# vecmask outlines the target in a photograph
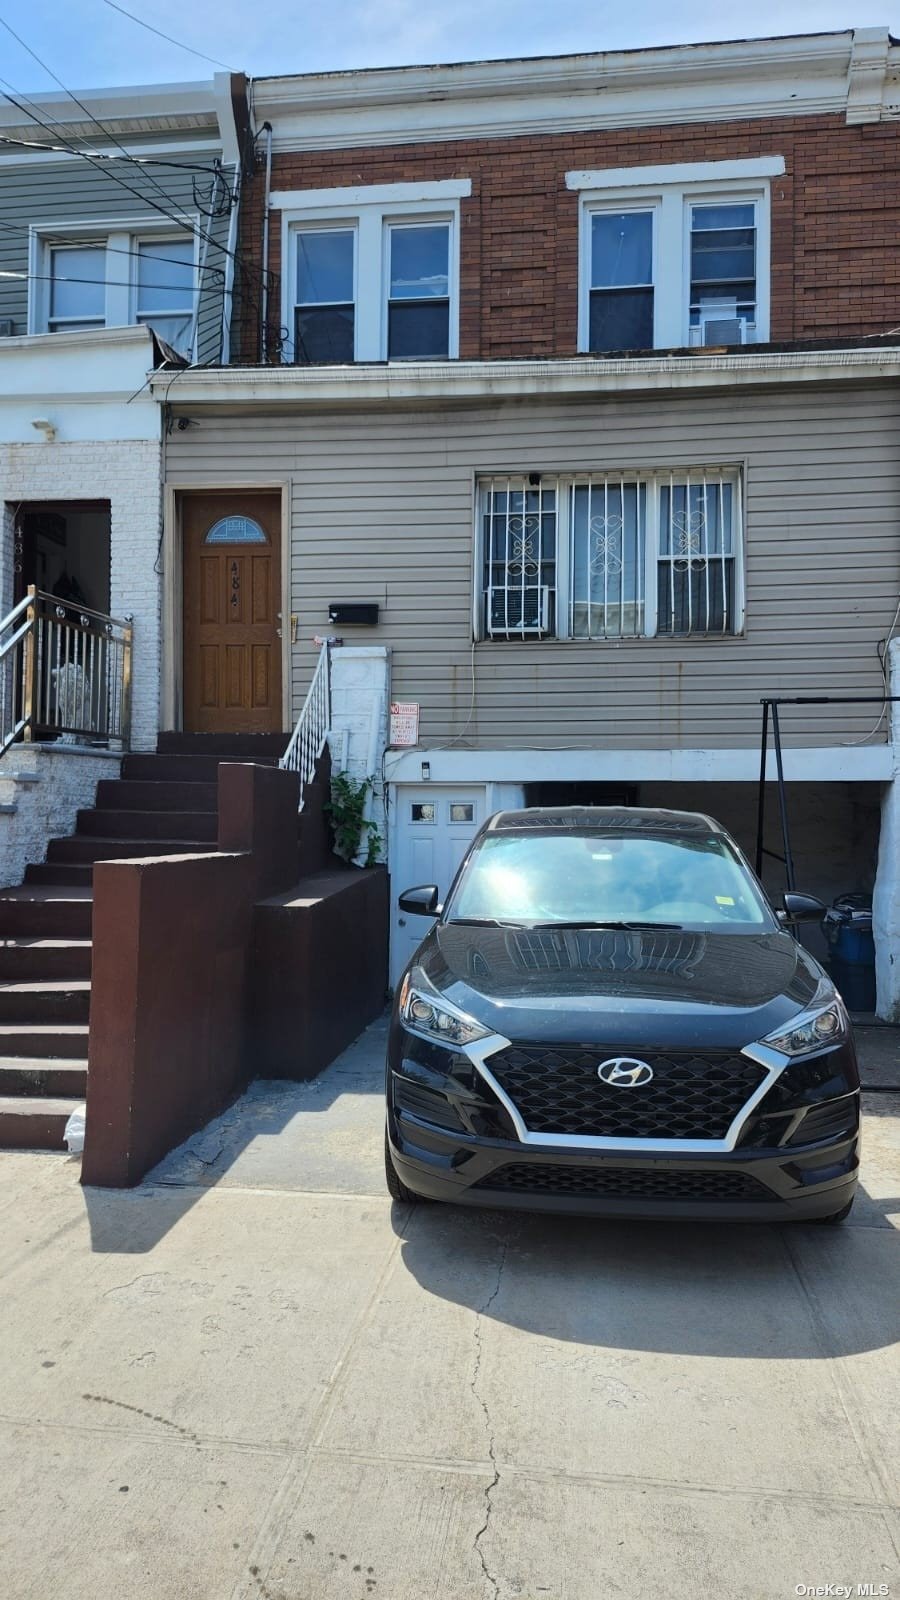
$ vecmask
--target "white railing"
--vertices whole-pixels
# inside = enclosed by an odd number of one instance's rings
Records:
[[[316,766],[325,748],[331,724],[331,678],[330,645],[326,642],[322,646],[312,681],[290,741],[280,763],[281,768],[298,772],[300,779],[299,810],[303,808],[306,787],[314,777]]]
[[[0,623],[0,756],[20,735],[26,740],[59,740],[65,743],[117,744],[129,747],[132,656],[132,625],[32,588]]]

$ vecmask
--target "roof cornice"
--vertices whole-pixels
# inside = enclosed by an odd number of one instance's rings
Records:
[[[805,114],[844,113],[850,121],[871,121],[900,114],[900,47],[893,45],[886,28],[584,55],[346,72],[259,79],[252,85],[256,122],[272,122],[276,152],[537,133]]]
[[[900,347],[882,347],[877,350],[724,353],[689,356],[665,355],[614,359],[583,357],[559,360],[416,362],[328,367],[275,366],[251,368],[189,368],[152,376],[149,385],[156,397],[180,409],[198,406],[241,408],[257,405],[282,409],[428,401],[442,402],[605,397],[652,392],[680,392],[788,384],[900,379]]]
[[[67,137],[90,138],[95,145],[103,142],[96,124],[99,120],[115,136],[215,129],[218,125],[216,92],[211,77],[208,81],[78,90],[78,98],[90,114],[86,116],[70,95],[59,92],[29,95],[28,102],[40,118],[64,129]],[[33,119],[24,118],[18,108],[0,93],[0,133],[8,137],[41,138]]]

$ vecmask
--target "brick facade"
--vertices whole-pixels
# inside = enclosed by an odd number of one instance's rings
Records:
[[[161,579],[157,570],[160,534],[160,445],[157,441],[128,440],[124,441],[64,442],[0,445],[0,497],[6,508],[5,528],[12,529],[9,507],[28,501],[99,499],[110,501],[110,606],[113,616],[134,615],[134,643],[132,699],[132,744],[135,749],[155,749],[158,724],[161,663],[160,614]]]
[[[565,171],[783,155],[787,174],[772,182],[771,335],[773,341],[865,336],[887,332],[900,324],[900,193],[897,126],[887,123],[848,126],[842,114],[590,132],[276,154],[273,163],[272,188],[287,190],[466,177],[472,179],[472,198],[461,203],[460,356],[471,359],[568,356],[576,352],[578,227],[578,196],[565,188]],[[264,177],[260,170],[244,189],[241,223],[241,253],[251,285],[248,303],[258,296]],[[279,305],[280,236],[277,219],[269,237],[274,306]],[[243,325],[240,360],[258,360],[255,319],[249,314]]]

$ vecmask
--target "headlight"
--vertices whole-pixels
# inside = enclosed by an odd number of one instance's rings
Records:
[[[792,1058],[810,1054],[842,1042],[847,1036],[848,1031],[846,1014],[840,1001],[835,996],[827,1005],[814,1006],[799,1014],[786,1026],[765,1038],[763,1043]]]
[[[399,1014],[404,1025],[416,1033],[450,1047],[460,1047],[490,1035],[490,1031],[448,1002],[413,985],[407,978],[404,982],[400,997]]]

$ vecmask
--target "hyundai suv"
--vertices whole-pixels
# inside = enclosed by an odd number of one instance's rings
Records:
[[[859,1079],[848,1014],[828,976],[791,933],[791,923],[825,910],[815,898],[790,892],[776,911],[730,836],[703,814],[636,808],[538,808],[495,814],[475,837],[442,907],[432,884],[408,890],[399,898],[402,911],[435,919],[399,985],[388,1039],[386,1177],[392,1197],[630,1217],[844,1220],[852,1207],[859,1160]]]

